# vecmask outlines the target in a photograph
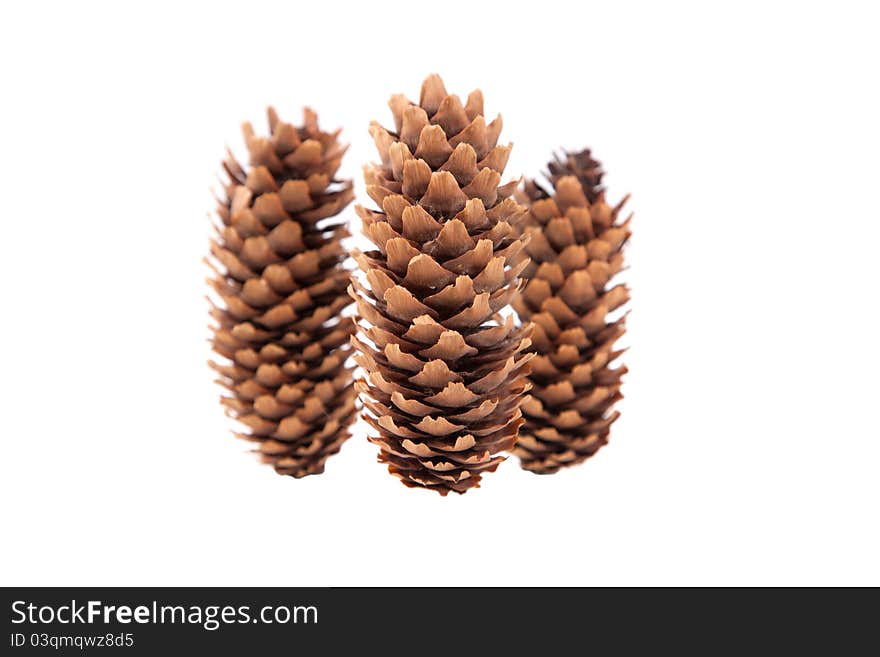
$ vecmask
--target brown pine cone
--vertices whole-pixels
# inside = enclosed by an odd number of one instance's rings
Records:
[[[351,292],[357,302],[360,337],[352,339],[367,379],[356,383],[367,411],[364,417],[379,435],[369,438],[381,448],[379,459],[408,486],[430,488],[444,495],[478,486],[483,473],[494,471],[504,457],[499,454],[512,448],[522,419],[518,404],[527,386],[525,378],[529,327],[515,327],[512,318],[498,315],[520,288],[519,274],[528,262],[521,253],[525,243],[517,226],[526,209],[511,198],[518,182],[499,183],[512,146],[496,145],[502,124],[500,116],[488,124],[484,118],[482,93],[474,90],[463,106],[458,96],[447,94],[441,78],[433,74],[424,81],[418,105],[397,94],[389,102],[396,123],[393,132],[374,122],[370,129],[382,161],[366,168],[367,193],[383,210],[358,209],[365,233],[378,250],[352,253],[366,276],[366,287],[354,280]]]
[[[608,316],[628,300],[627,286],[609,284],[624,265],[622,249],[630,235],[630,216],[623,223],[617,219],[627,199],[611,208],[600,190],[591,204],[588,199],[602,175],[589,173],[582,167],[589,157],[587,150],[568,158],[572,165],[567,176],[558,161],[549,165],[555,190],[551,196],[530,180],[525,186],[525,199],[530,208],[524,231],[531,238],[525,250],[532,260],[523,275],[530,281],[514,306],[522,321],[535,322],[532,338],[535,353],[530,378],[534,388],[521,404],[525,422],[514,451],[524,469],[545,475],[584,461],[607,442],[611,425],[620,414],[611,408],[621,397],[621,378],[626,371],[625,365],[612,369],[612,363],[622,352],[614,349],[614,343],[625,332],[625,315],[611,321]]]
[[[278,473],[299,477],[323,472],[325,462],[350,436],[348,429],[356,412],[351,368],[345,368],[350,349],[351,321],[341,319],[340,312],[352,302],[346,292],[350,272],[341,266],[347,255],[341,240],[349,235],[344,221],[324,221],[339,214],[353,199],[352,182],[334,179],[346,148],[337,141],[338,134],[320,131],[315,113],[306,108],[302,128],[280,121],[274,109],[268,108],[269,137],[256,136],[249,122],[242,127],[250,157],[250,168],[243,168],[230,153],[222,165],[229,179],[217,211],[221,222],[211,243],[213,277],[210,284],[222,302],[213,306],[213,349],[228,362],[212,363],[229,395],[221,398],[228,413],[248,428],[238,436],[256,442],[263,461],[272,464]]]

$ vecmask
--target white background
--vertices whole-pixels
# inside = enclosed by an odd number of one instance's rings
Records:
[[[0,583],[8,585],[315,585],[880,584],[878,517],[878,276],[880,152],[877,19],[857,3],[692,3],[542,2],[272,3],[6,3],[0,11],[0,183],[2,187],[2,414]],[[302,104],[314,105],[325,127],[343,126],[352,147],[342,172],[360,181],[360,165],[374,156],[368,120],[390,121],[386,98],[399,90],[417,98],[423,76],[441,72],[451,93],[483,88],[488,113],[503,112],[506,139],[515,142],[508,173],[537,175],[554,148],[590,145],[605,164],[611,199],[630,191],[636,216],[628,276],[633,292],[625,402],[610,445],[585,465],[551,477],[536,477],[509,460],[477,490],[448,498],[404,488],[378,464],[362,423],[323,476],[298,481],[274,475],[231,436],[208,368],[204,267],[211,192],[225,143],[242,152],[238,124],[248,118],[262,130],[267,102],[298,121]]]

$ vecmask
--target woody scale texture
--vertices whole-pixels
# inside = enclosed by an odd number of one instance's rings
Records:
[[[630,236],[630,216],[621,221],[621,213],[627,197],[613,207],[606,202],[600,165],[587,150],[555,158],[548,166],[551,189],[547,191],[534,181],[526,181],[522,200],[530,207],[524,230],[529,239],[526,249],[531,261],[524,273],[529,283],[513,304],[521,320],[533,322],[532,348],[535,353],[530,378],[533,388],[521,403],[525,421],[514,450],[523,468],[539,474],[554,473],[563,467],[581,463],[607,443],[611,426],[620,414],[612,408],[621,397],[621,379],[627,368],[613,363],[623,353],[614,346],[625,330],[625,315],[612,316],[630,297],[626,286],[613,281],[624,265],[623,248]]]
[[[222,358],[213,365],[228,393],[221,398],[227,412],[246,428],[238,435],[255,443],[260,455],[281,474],[299,477],[323,472],[326,459],[350,436],[349,426],[355,416],[355,396],[351,370],[344,365],[350,353],[351,321],[341,319],[340,312],[352,302],[346,292],[350,273],[341,265],[347,255],[341,240],[349,235],[344,223],[334,218],[353,200],[352,182],[334,179],[346,148],[338,142],[338,134],[321,131],[315,113],[306,109],[302,127],[281,121],[273,109],[268,109],[269,135],[259,137],[248,122],[242,127],[249,155],[249,166],[241,166],[230,153],[222,166],[228,177],[223,198],[218,199],[216,234],[211,242],[212,286],[219,300],[213,308],[213,350]]]
[[[380,449],[380,460],[407,486],[462,493],[479,484],[483,475],[494,470],[513,446],[522,421],[519,403],[528,386],[526,378],[530,327],[518,327],[511,316],[498,315],[519,292],[526,240],[517,225],[527,212],[512,196],[519,181],[500,182],[512,146],[499,144],[501,116],[486,122],[481,91],[473,91],[464,102],[447,92],[441,79],[434,74],[424,81],[418,104],[396,94],[389,103],[394,120],[393,130],[374,122],[370,129],[381,161],[365,168],[367,192],[378,208],[357,207],[365,235],[376,249],[353,254],[364,276],[352,284],[360,329],[353,341],[365,378],[356,384],[365,407],[365,418],[375,432],[370,438]]]

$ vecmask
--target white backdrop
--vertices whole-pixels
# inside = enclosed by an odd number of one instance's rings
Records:
[[[11,585],[880,584],[877,506],[878,420],[878,152],[877,19],[856,3],[733,3],[722,9],[701,3],[578,3],[545,1],[538,3],[220,3],[16,3],[0,8],[2,239],[2,416],[0,584]],[[359,165],[375,156],[366,126],[372,117],[390,123],[387,97],[400,90],[417,97],[421,79],[439,71],[451,93],[483,88],[488,113],[503,112],[506,139],[515,142],[508,173],[536,175],[554,148],[590,146],[605,165],[611,198],[630,192],[636,217],[627,277],[632,289],[626,398],[609,446],[585,465],[548,478],[522,472],[513,458],[462,498],[405,489],[377,463],[363,424],[321,476],[298,481],[273,474],[230,435],[208,367],[204,267],[211,194],[225,143],[242,152],[238,124],[248,118],[263,128],[267,102],[297,121],[302,104],[315,106],[325,127],[341,126],[352,147],[343,167],[366,204]]]

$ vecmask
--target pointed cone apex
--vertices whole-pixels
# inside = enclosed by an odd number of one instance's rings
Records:
[[[436,74],[430,74],[424,81],[422,85],[419,105],[425,110],[428,115],[432,115],[436,113],[447,93],[441,77]]]
[[[561,176],[575,176],[581,186],[586,197],[592,205],[596,202],[604,190],[602,183],[604,172],[600,162],[592,158],[590,149],[586,149],[576,152],[565,152],[561,155],[556,155],[552,161],[548,163],[548,175],[554,184]]]

